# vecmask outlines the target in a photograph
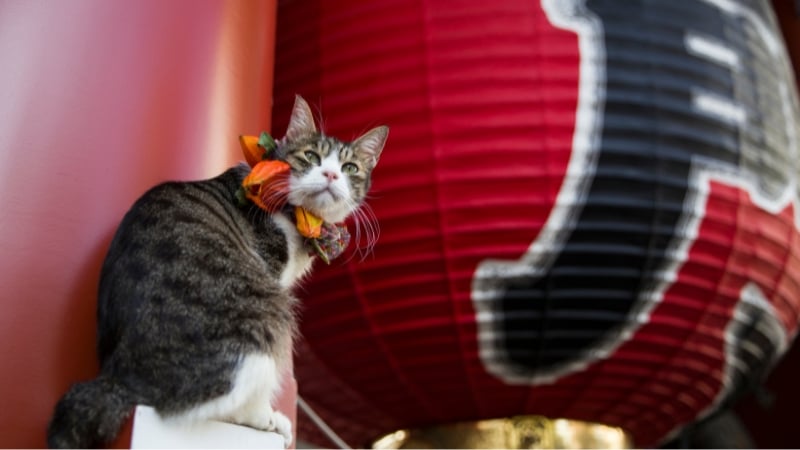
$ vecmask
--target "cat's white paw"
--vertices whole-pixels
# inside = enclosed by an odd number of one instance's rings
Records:
[[[268,421],[267,430],[275,432],[281,435],[284,439],[284,447],[288,448],[291,444],[293,440],[292,428],[292,424],[288,417],[277,411],[273,411]]]
[[[274,410],[267,404],[267,406],[256,411],[250,410],[245,410],[248,414],[244,415],[242,410],[237,417],[231,418],[230,422],[268,432],[273,432],[282,436],[284,440],[284,444],[287,449],[293,441],[292,424],[289,418],[282,413]]]

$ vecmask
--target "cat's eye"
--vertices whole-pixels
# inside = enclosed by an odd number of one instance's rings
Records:
[[[349,162],[342,165],[342,172],[346,174],[351,175],[357,173],[359,169],[357,165]]]
[[[315,152],[311,151],[307,151],[303,154],[309,162],[315,165],[319,165],[321,161],[320,160],[320,156]]]

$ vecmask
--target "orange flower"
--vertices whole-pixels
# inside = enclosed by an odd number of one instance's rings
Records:
[[[245,178],[242,183],[246,197],[263,209],[267,211],[273,211],[279,206],[278,201],[285,193],[288,186],[288,178],[290,171],[290,166],[286,163],[282,161],[272,160],[267,160],[259,162],[253,166],[252,170]]]
[[[240,145],[243,151],[247,163],[252,167],[254,167],[263,160],[266,153],[265,149],[259,146],[259,137],[253,136],[239,136]]]
[[[297,206],[295,208],[296,226],[300,234],[309,238],[319,238],[321,234],[323,220],[304,209],[304,208]]]

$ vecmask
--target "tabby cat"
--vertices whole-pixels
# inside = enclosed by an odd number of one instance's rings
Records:
[[[292,354],[292,340],[296,330],[295,303],[291,288],[308,272],[315,258],[297,228],[289,207],[269,213],[236,195],[250,168],[241,164],[210,180],[163,183],[144,194],[125,215],[112,241],[102,268],[98,298],[98,355],[102,370],[96,379],[73,385],[57,404],[47,432],[49,447],[96,447],[112,441],[136,404],[152,405],[164,419],[186,422],[214,419],[281,433],[288,447],[292,440],[290,419],[270,407]],[[339,223],[362,207],[373,172],[389,132],[386,126],[374,128],[349,144],[318,132],[308,103],[297,96],[286,135],[276,148],[276,158],[289,164],[288,188],[284,192],[288,205],[302,207],[329,223]]]

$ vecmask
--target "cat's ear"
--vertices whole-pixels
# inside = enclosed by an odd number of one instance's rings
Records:
[[[376,165],[389,133],[389,127],[385,126],[379,126],[369,131],[355,140],[351,145],[356,149],[356,153],[372,168]]]
[[[314,121],[313,114],[308,104],[303,98],[298,95],[296,95],[290,121],[285,136],[287,139],[291,141],[303,136],[314,134],[317,130]]]

